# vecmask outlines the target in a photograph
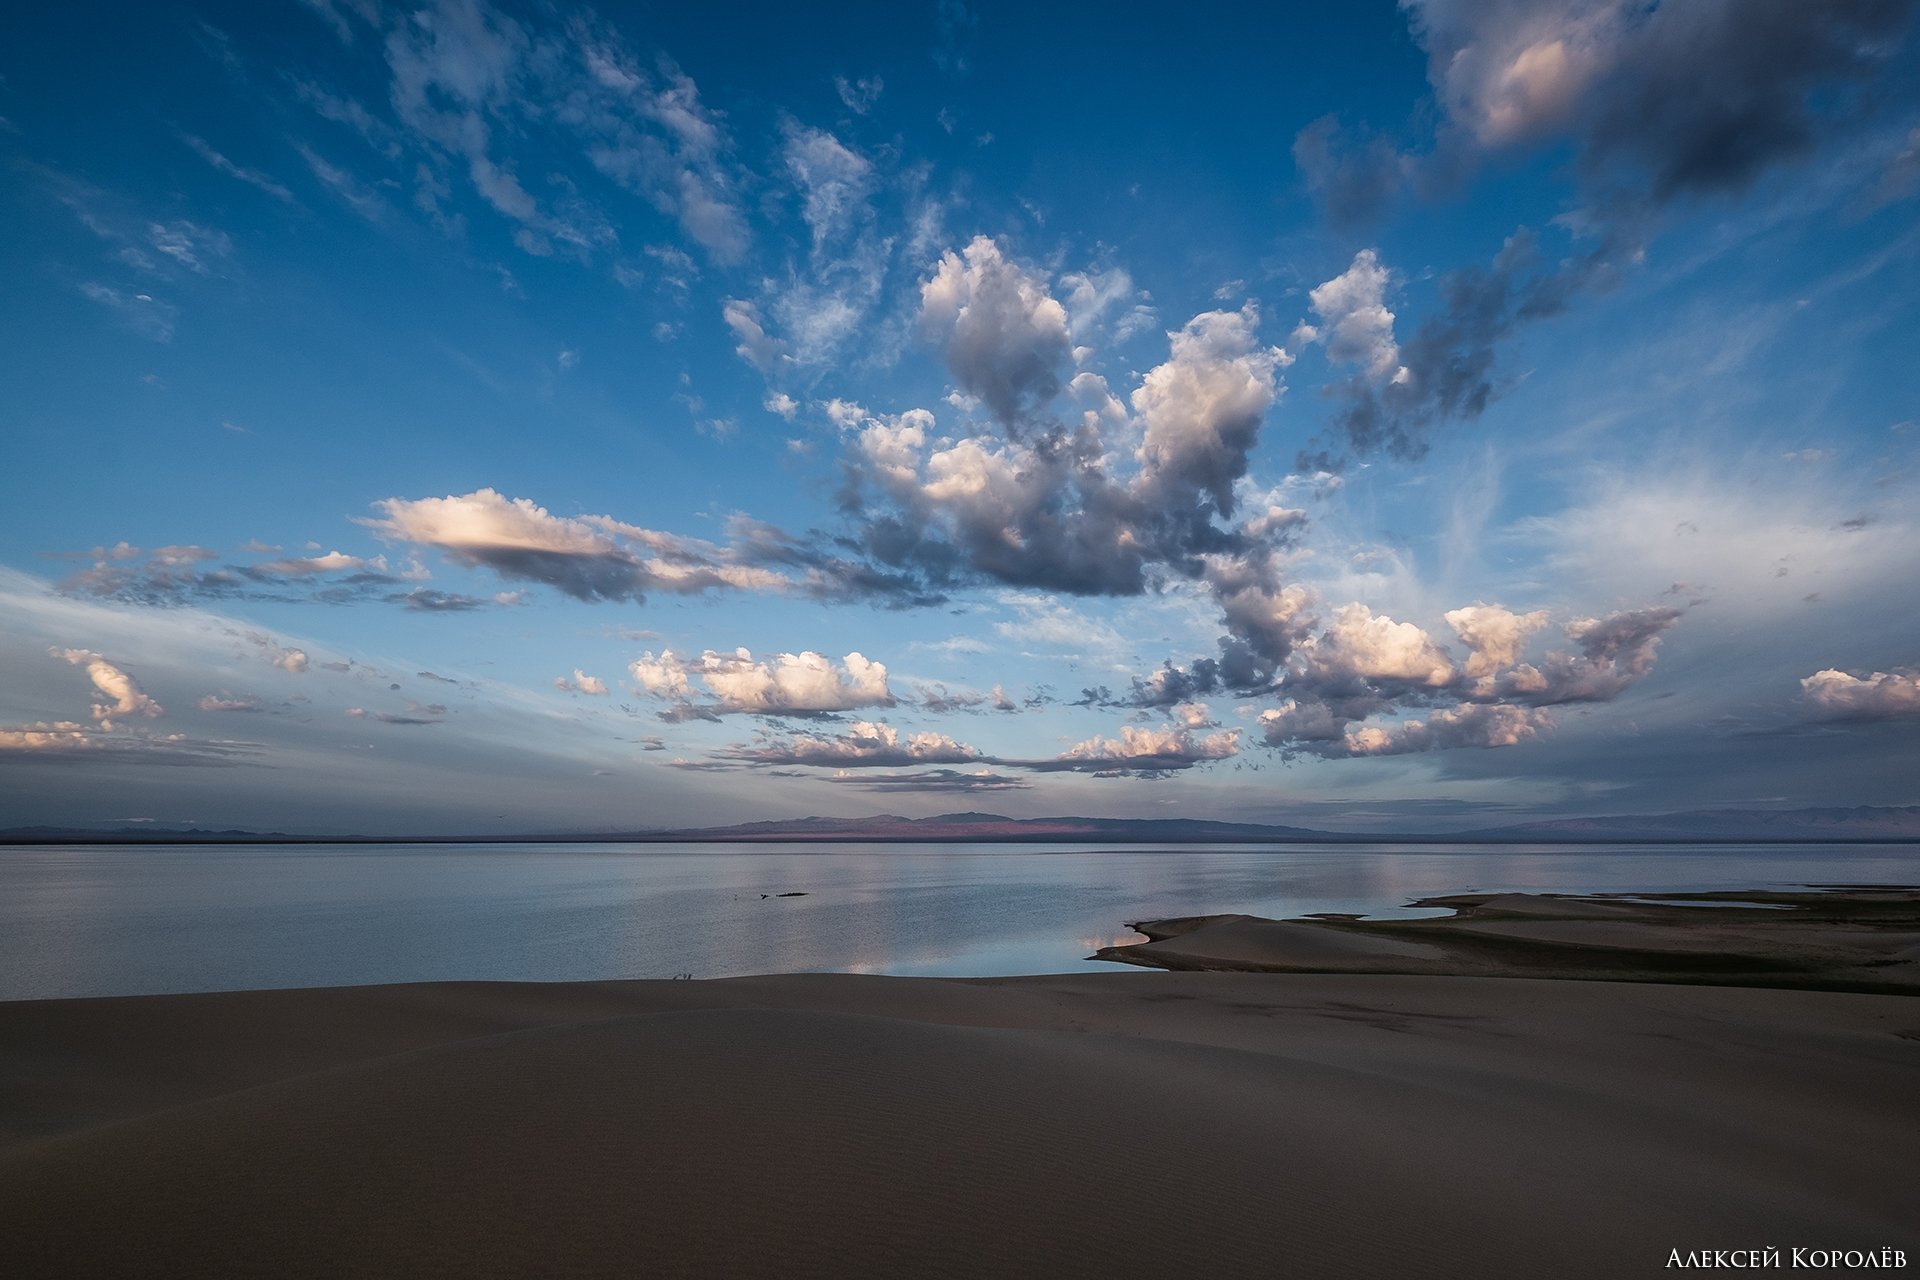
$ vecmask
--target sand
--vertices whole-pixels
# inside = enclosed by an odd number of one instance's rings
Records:
[[[1673,1248],[1901,1248],[1920,1266],[1920,1001],[1897,995],[1481,977],[1117,972],[995,980],[908,979],[845,975],[587,984],[441,984],[0,1004],[0,1272],[12,1276],[1111,1276],[1636,1276],[1662,1272]]]
[[[1650,902],[1628,894],[1463,894],[1421,900],[1413,905],[1451,911],[1437,918],[1369,920],[1346,917],[1277,921],[1237,913],[1137,922],[1147,942],[1102,948],[1097,958],[1172,970],[1463,975],[1680,982],[1920,995],[1920,890],[1898,886],[1850,886],[1819,889],[1671,894]]]

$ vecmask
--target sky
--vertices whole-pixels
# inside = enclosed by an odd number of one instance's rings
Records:
[[[1362,831],[1447,831],[1562,815],[1920,803],[1920,359],[1920,64],[1912,0],[1454,0],[1217,7],[1196,16],[1114,4],[524,5],[476,0],[7,5],[0,40],[0,825],[186,825],[327,833],[598,831],[881,812],[1208,818]]]

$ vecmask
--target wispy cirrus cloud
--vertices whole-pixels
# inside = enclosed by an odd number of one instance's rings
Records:
[[[328,159],[307,143],[301,142],[295,147],[314,178],[357,215],[376,225],[393,217],[393,207],[377,190],[351,171]]]
[[[834,82],[836,92],[845,106],[857,114],[864,115],[870,112],[879,100],[884,88],[884,80],[878,75],[850,80],[847,76],[835,75]]]
[[[144,291],[127,291],[90,280],[78,286],[82,295],[112,311],[133,331],[155,342],[167,343],[172,340],[179,315],[178,308]]]
[[[751,235],[741,197],[743,177],[731,154],[732,143],[723,117],[704,103],[694,80],[669,62],[656,74],[647,72],[614,31],[577,22],[569,28],[570,49],[561,65],[570,82],[565,120],[581,133],[590,162],[608,177],[648,197],[662,211],[675,218],[681,230],[720,265],[739,262],[750,247]]]
[[[222,599],[247,599],[292,602],[349,603],[372,599],[401,599],[396,589],[408,585],[416,575],[411,567],[395,574],[382,557],[357,557],[336,551],[317,556],[282,558],[260,562],[215,564],[222,557],[213,550],[193,545],[174,545],[145,550],[122,543],[113,548],[96,548],[90,566],[66,578],[61,588],[72,594],[136,604],[172,606]]]
[[[299,0],[327,25],[344,44],[354,44],[357,32],[351,18],[376,29],[381,25],[381,12],[375,0]]]

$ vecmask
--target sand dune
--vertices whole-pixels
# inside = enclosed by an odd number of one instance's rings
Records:
[[[1920,1263],[1920,1187],[1910,1159],[1920,1077],[1920,1001],[1888,995],[1474,978],[1171,972],[960,981],[820,975],[696,982],[435,985],[0,1004],[0,1241],[11,1275],[1000,1275],[1079,1276],[1197,1270],[1220,1276],[1651,1276],[1676,1248],[1902,1247]]]

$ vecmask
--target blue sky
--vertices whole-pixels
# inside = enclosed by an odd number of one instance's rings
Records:
[[[1361,6],[1263,6],[1177,23],[1160,10],[993,4],[603,8],[293,0],[266,4],[14,6],[0,22],[1,299],[0,804],[15,823],[182,822],[308,831],[508,831],[710,824],[813,813],[1090,813],[1438,830],[1550,815],[1920,801],[1920,626],[1915,625],[1920,103],[1910,2],[1419,0]]]

